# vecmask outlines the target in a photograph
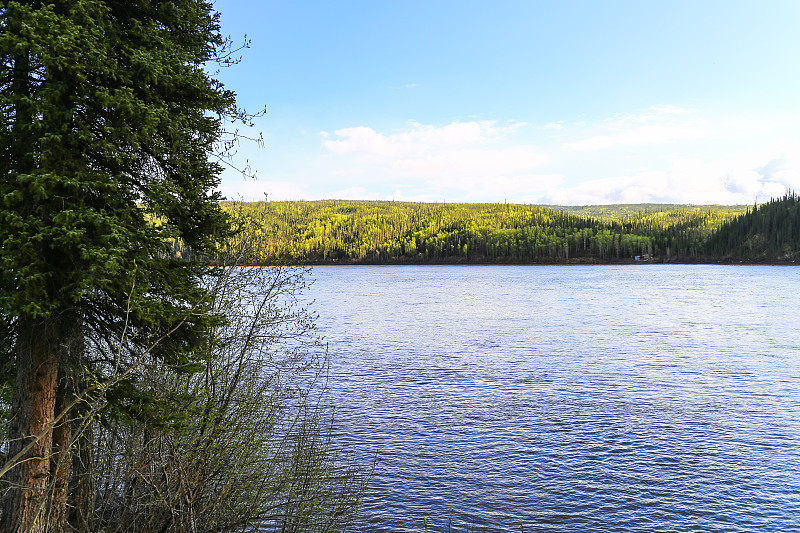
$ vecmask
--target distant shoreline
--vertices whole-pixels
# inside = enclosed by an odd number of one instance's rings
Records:
[[[685,260],[657,261],[637,261],[629,260],[607,261],[532,262],[455,262],[449,263],[445,262],[391,263],[361,263],[353,262],[331,263],[275,264],[253,265],[244,265],[248,267],[276,267],[280,266],[301,268],[302,267],[324,268],[339,267],[409,267],[413,266],[424,267],[451,267],[455,266],[464,267],[487,266],[635,266],[658,265],[706,265],[729,266],[800,266],[800,262],[794,259],[785,260],[766,260],[762,261],[746,260],[691,261]]]

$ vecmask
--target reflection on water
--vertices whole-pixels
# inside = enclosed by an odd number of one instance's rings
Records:
[[[380,460],[363,509],[364,531],[421,531],[423,518],[444,529],[451,514],[454,524],[473,523],[491,530],[562,531],[800,531],[800,295],[800,270],[788,267],[752,267],[643,265],[579,267],[377,267],[315,268],[312,295],[332,357],[329,402],[336,406],[337,442],[368,455],[378,450]]]

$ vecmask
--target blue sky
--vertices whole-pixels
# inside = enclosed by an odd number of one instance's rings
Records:
[[[251,42],[239,65],[223,70],[219,77],[248,110],[268,109],[250,134],[263,133],[264,147],[243,141],[231,163],[239,168],[249,164],[258,177],[249,181],[231,169],[224,173],[220,189],[228,198],[288,200],[325,198],[465,202],[500,201],[570,205],[652,202],[750,204],[800,187],[800,2],[795,0],[591,1],[443,1],[282,1],[216,0],[224,32],[238,42],[246,35]]]

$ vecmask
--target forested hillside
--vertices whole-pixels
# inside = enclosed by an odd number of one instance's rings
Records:
[[[222,206],[237,213],[238,223],[257,235],[253,263],[289,262],[311,264],[495,263],[608,262],[642,260],[665,261],[683,260],[698,261],[710,259],[705,245],[713,232],[748,210],[747,206],[699,206],[647,204],[577,207],[550,207],[513,204],[461,204],[326,200],[321,201],[226,203]]]
[[[791,259],[800,255],[800,198],[796,193],[792,192],[783,197],[765,204],[753,207],[720,228],[711,237],[707,245],[707,253],[716,256],[748,260],[770,260]]]

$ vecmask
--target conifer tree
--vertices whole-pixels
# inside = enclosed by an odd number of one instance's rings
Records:
[[[208,74],[207,63],[224,60],[227,48],[210,2],[199,0],[25,0],[0,2],[0,306],[0,323],[10,336],[0,343],[0,369],[8,367],[13,390],[4,461],[12,466],[0,478],[3,497],[0,530],[8,532],[57,531],[67,528],[70,427],[61,416],[92,379],[102,381],[109,364],[86,349],[87,343],[112,343],[124,335],[143,351],[161,338],[152,354],[179,369],[197,368],[192,350],[213,318],[203,310],[204,295],[197,282],[205,271],[200,263],[173,257],[171,240],[179,240],[197,256],[211,253],[230,228],[214,191],[220,168],[208,158],[221,134],[223,116],[240,116],[231,93]],[[135,386],[122,382],[107,394],[125,411],[137,415]]]

